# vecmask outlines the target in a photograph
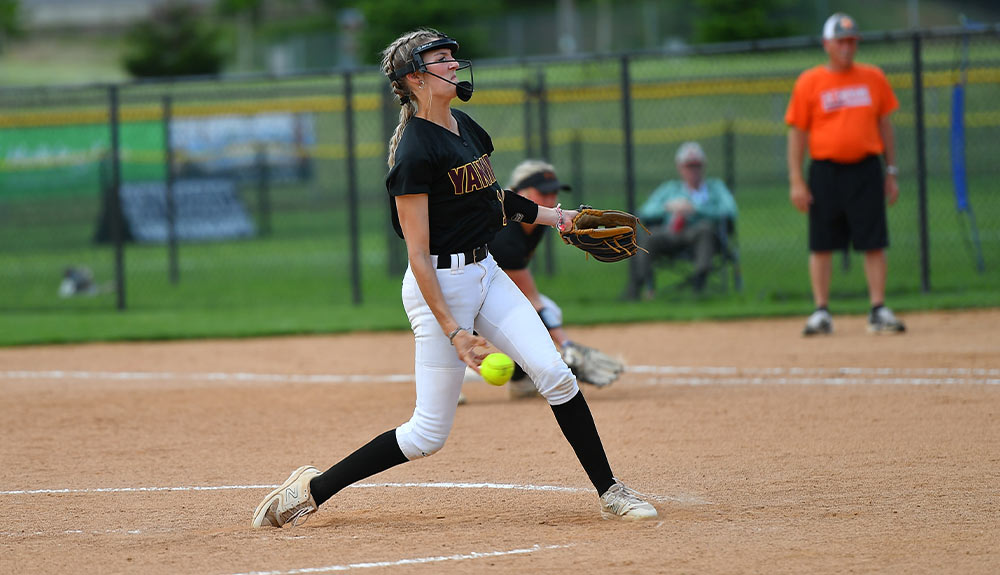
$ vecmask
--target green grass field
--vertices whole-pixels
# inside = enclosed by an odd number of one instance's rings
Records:
[[[180,245],[180,284],[168,283],[166,249],[161,246],[129,246],[126,251],[127,312],[115,311],[115,294],[60,299],[56,293],[61,268],[72,263],[89,265],[100,282],[112,278],[113,254],[109,247],[51,248],[0,254],[0,269],[5,270],[0,296],[3,309],[0,345],[90,340],[249,336],[275,334],[407,328],[399,297],[400,274],[388,271],[387,239],[378,217],[366,218],[367,233],[361,238],[363,304],[352,306],[348,240],[341,213],[280,212],[274,216],[274,236],[243,241]],[[544,245],[535,267],[540,287],[564,307],[569,323],[750,317],[765,315],[804,314],[810,310],[805,247],[805,220],[788,205],[783,188],[748,189],[741,203],[739,241],[745,286],[742,293],[713,292],[701,297],[670,290],[669,284],[680,279],[669,270],[660,271],[660,297],[654,302],[618,302],[628,272],[627,263],[601,264],[556,241],[553,250],[557,274],[547,275]],[[996,231],[984,243],[988,271],[980,276],[963,250],[958,219],[945,216],[951,208],[948,194],[938,194],[931,206],[932,219],[932,291],[920,291],[916,230],[905,212],[915,209],[913,197],[902,200],[891,212],[890,304],[899,310],[909,310],[1000,305]],[[849,270],[842,270],[838,256],[834,284],[834,311],[859,314],[867,308],[860,257],[853,253]],[[33,230],[38,242],[22,237],[21,244],[44,245],[44,238],[69,235],[88,236],[93,226]]]

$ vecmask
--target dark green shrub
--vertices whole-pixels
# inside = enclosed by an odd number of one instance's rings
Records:
[[[126,39],[127,48],[123,63],[129,74],[138,78],[204,75],[218,74],[222,69],[225,58],[219,45],[220,32],[217,26],[207,21],[203,11],[197,7],[182,1],[170,1],[155,8],[149,19],[138,24],[128,32]]]

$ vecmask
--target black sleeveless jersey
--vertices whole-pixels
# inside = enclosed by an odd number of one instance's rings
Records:
[[[547,226],[536,226],[530,234],[526,233],[521,225],[509,225],[498,231],[493,241],[489,245],[489,251],[493,254],[498,266],[505,270],[521,270],[527,268],[539,243],[544,236],[548,228]]]
[[[463,252],[490,242],[502,226],[518,221],[534,222],[538,205],[512,192],[503,193],[488,158],[494,149],[490,135],[463,111],[452,109],[452,115],[457,120],[460,136],[430,121],[415,116],[407,123],[396,150],[395,161],[386,178],[386,183],[393,227],[399,237],[403,237],[395,202],[395,196],[411,194],[428,194],[430,252],[437,255]]]

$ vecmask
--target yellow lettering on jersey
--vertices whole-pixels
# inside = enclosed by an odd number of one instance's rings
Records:
[[[477,190],[481,188],[481,179],[479,175],[479,172],[476,168],[477,161],[467,165],[466,174],[466,188],[467,192]]]
[[[480,181],[495,181],[495,177],[492,170],[488,157],[484,156],[480,159],[486,161],[478,161],[473,163],[473,166],[478,175]]]
[[[492,186],[497,181],[488,157],[485,154],[472,162],[457,167],[450,170],[448,175],[452,183],[455,195],[460,195],[469,193]]]

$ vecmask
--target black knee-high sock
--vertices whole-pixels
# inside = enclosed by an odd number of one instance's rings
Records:
[[[573,448],[578,458],[599,494],[603,493],[614,484],[614,478],[591,412],[582,392],[578,392],[571,400],[564,404],[551,406],[553,412],[563,433]]]
[[[347,486],[400,464],[409,461],[399,447],[393,429],[378,436],[333,466],[328,470],[310,481],[310,492],[318,506]]]

